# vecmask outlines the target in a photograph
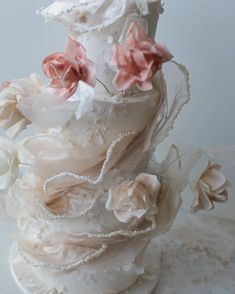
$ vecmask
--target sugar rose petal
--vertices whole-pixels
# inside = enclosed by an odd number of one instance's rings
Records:
[[[0,127],[6,131],[6,135],[11,138],[14,138],[30,123],[28,119],[22,114],[18,108],[19,103],[28,97],[40,92],[42,87],[42,82],[40,78],[36,74],[32,74],[29,78],[14,80],[5,84],[0,93]]]

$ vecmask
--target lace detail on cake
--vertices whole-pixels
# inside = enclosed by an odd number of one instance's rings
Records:
[[[148,3],[153,2],[158,2],[158,0],[151,1],[145,0],[106,0],[104,1],[98,0],[96,1],[84,1],[81,3],[77,1],[72,1],[68,2],[58,1],[46,8],[43,8],[38,11],[46,21],[55,21],[60,22],[72,32],[76,33],[81,32],[87,32],[95,30],[100,30],[109,26],[115,23],[120,19],[126,15],[133,13],[140,15],[145,16],[149,13]],[[158,13],[162,13],[162,7],[160,4],[158,8]]]

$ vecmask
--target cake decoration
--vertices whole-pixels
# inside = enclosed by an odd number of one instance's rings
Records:
[[[125,43],[121,45],[116,45],[113,52],[112,63],[117,69],[117,73],[113,81],[114,86],[116,90],[121,91],[129,89],[133,87],[133,85],[137,85],[138,88],[143,91],[148,91],[153,89],[152,78],[160,68],[161,64],[168,61],[173,57],[167,49],[167,48],[162,45],[158,44],[151,38],[150,38],[145,34],[144,29],[140,24],[132,22],[128,30]]]
[[[206,210],[210,210],[214,208],[214,202],[226,202],[228,199],[228,190],[227,190],[230,186],[230,184],[221,171],[222,167],[220,164],[213,164],[209,161],[208,165],[198,180],[192,185],[192,189],[195,194],[195,200],[192,206],[192,211],[195,212],[202,209]]]
[[[79,81],[82,81],[89,85],[94,87],[96,82],[96,67],[95,63],[90,60],[86,58],[86,49],[82,45],[75,41],[70,37],[68,40],[66,48],[65,53],[56,53],[49,56],[44,59],[43,64],[43,68],[45,75],[51,79],[50,86],[58,90],[58,95],[63,96],[67,98],[73,95],[76,91]]]
[[[34,74],[27,78],[3,83],[0,94],[0,124],[9,138],[0,137],[0,189],[7,190],[6,205],[8,213],[16,219],[20,232],[12,248],[10,262],[12,274],[23,293],[42,294],[78,294],[98,293],[152,293],[157,284],[160,273],[160,265],[155,249],[151,247],[151,240],[167,232],[174,222],[182,203],[181,192],[190,185],[195,195],[192,212],[214,208],[214,202],[226,202],[230,185],[222,172],[223,154],[234,155],[235,147],[216,149],[197,149],[182,154],[176,145],[171,146],[165,159],[160,161],[154,150],[168,136],[180,111],[190,99],[189,74],[184,66],[175,62],[168,48],[154,40],[159,15],[162,11],[161,1],[155,0],[89,0],[56,1],[40,12],[45,19],[59,22],[68,28],[69,34],[65,51],[59,51],[46,57],[42,63],[46,80]],[[191,181],[190,172],[202,158],[210,159],[208,166],[195,181]]]

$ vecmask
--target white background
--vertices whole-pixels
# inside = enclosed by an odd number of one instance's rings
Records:
[[[172,141],[180,146],[183,152],[196,147],[216,147],[235,144],[235,89],[235,56],[235,0],[224,1],[218,0],[181,0],[175,1],[165,0],[165,13],[161,17],[158,30],[158,40],[166,44],[174,55],[177,61],[186,65],[191,74],[191,83],[192,101],[184,109],[177,121],[174,130],[159,151],[161,154]],[[47,6],[51,1],[47,0],[39,0],[35,1],[23,0],[18,1],[8,0],[2,3],[0,11],[0,34],[1,38],[0,55],[0,81],[28,76],[31,72],[39,72],[41,68],[41,61],[46,55],[63,49],[66,36],[65,30],[59,24],[44,24],[40,16],[35,16],[35,10],[43,6]],[[230,199],[228,203],[219,207],[214,213],[223,218],[235,218],[235,190],[233,187],[230,194]],[[235,183],[235,167],[226,169],[228,178]],[[184,207],[188,209],[191,199],[186,201]]]

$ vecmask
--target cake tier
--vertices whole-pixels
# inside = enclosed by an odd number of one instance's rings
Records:
[[[13,247],[10,262],[11,266],[11,270],[16,281],[23,293],[38,294],[77,294],[79,288],[79,293],[86,294],[94,293],[101,294],[150,294],[154,289],[158,281],[160,272],[159,263],[159,258],[154,249],[150,244],[143,253],[147,243],[143,241],[136,244],[136,242],[131,242],[123,247],[106,254],[105,258],[98,259],[93,263],[89,265],[78,266],[72,270],[64,271],[32,266],[29,261],[26,261],[18,251],[16,247]]]
[[[113,48],[115,44],[123,42],[129,27],[132,22],[139,22],[145,29],[149,36],[155,37],[159,14],[161,11],[161,1],[157,0],[132,1],[128,0],[96,1],[57,1],[53,4],[41,12],[42,16],[47,20],[59,21],[67,27],[71,36],[82,44],[86,48],[88,58],[97,64],[97,78],[103,83],[113,92],[112,81],[114,77],[114,71],[110,64]],[[98,84],[96,89],[101,92],[103,89],[102,85]]]
[[[80,224],[80,218],[75,218],[71,222],[62,217],[49,220],[38,213],[42,208],[30,192],[28,200],[23,201],[24,195],[31,191],[22,191],[15,189],[19,192],[8,196],[12,203],[9,207],[18,219],[22,232],[11,260],[12,271],[21,288],[26,293],[38,294],[51,293],[61,294],[68,293],[75,294],[78,288],[82,294],[97,293],[103,294],[107,293],[142,293],[143,289],[150,293],[156,284],[158,275],[158,264],[154,254],[146,261],[145,249],[151,238],[167,230],[172,223],[178,211],[180,204],[180,192],[182,188],[182,179],[178,181],[169,181],[180,174],[179,162],[172,166],[169,164],[176,158],[177,150],[174,146],[170,151],[165,161],[160,167],[157,163],[155,169],[161,168],[158,173],[166,172],[161,183],[162,187],[159,195],[158,210],[147,218],[143,217],[132,223],[128,221],[125,227],[116,231],[112,219],[117,215],[106,217],[102,212],[100,216],[107,220],[107,227],[112,226],[114,230],[107,234],[87,232],[79,233]],[[97,220],[95,215],[90,217],[94,224]],[[100,197],[98,203],[103,205]],[[17,208],[14,210],[14,203]],[[94,212],[99,209],[94,208]],[[20,268],[25,270],[20,272]],[[32,205],[30,208],[30,200]],[[75,224],[77,221],[77,229]]]

